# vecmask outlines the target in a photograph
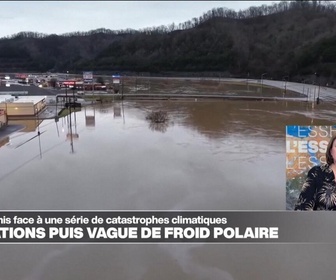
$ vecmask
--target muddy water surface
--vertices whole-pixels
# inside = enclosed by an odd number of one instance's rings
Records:
[[[336,115],[333,105],[321,104],[316,108],[304,103],[261,102],[175,101],[138,101],[88,107],[57,122],[50,120],[43,121],[39,128],[41,135],[24,144],[38,132],[18,132],[11,134],[9,143],[0,148],[1,165],[0,182],[2,193],[0,200],[2,209],[51,209],[82,210],[155,209],[172,210],[176,209],[237,210],[285,210],[285,124],[316,125],[331,124]],[[275,274],[280,279],[299,279],[303,276],[307,279],[313,275],[328,275],[323,268],[312,269],[308,262],[318,257],[320,261],[328,262],[333,247],[290,245],[177,245],[3,245],[0,256],[3,279],[112,279],[231,279],[272,279]],[[152,125],[145,118],[147,112],[160,109],[168,111],[169,121],[165,126]],[[301,261],[302,253],[307,257]]]

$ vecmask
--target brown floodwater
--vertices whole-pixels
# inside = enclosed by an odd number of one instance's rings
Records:
[[[193,101],[128,101],[87,107],[70,116],[55,120],[44,120],[39,127],[41,135],[24,144],[24,142],[37,135],[37,130],[31,132],[31,124],[25,124],[29,129],[18,131],[10,135],[8,143],[0,147],[1,166],[0,171],[0,183],[2,194],[0,198],[1,209],[50,210],[260,210],[286,210],[285,125],[332,125],[336,115],[333,104],[321,104],[313,109],[311,104],[291,102],[217,101]],[[325,264],[334,250],[333,246],[293,245],[210,245],[201,244],[185,245],[137,245],[1,245],[1,263],[2,279],[181,279],[273,279],[275,274],[280,279],[313,279],[330,275],[323,267],[314,269],[308,263],[316,258]],[[146,114],[154,110],[165,110],[170,119],[166,125],[155,125],[146,120]],[[301,260],[301,254],[305,255],[307,259]]]

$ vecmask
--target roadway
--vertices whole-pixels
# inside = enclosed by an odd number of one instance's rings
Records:
[[[292,91],[303,94],[307,97],[307,100],[311,101],[316,100],[318,96],[318,92],[320,91],[319,98],[325,102],[333,101],[332,102],[336,101],[336,89],[331,88],[323,86],[320,86],[320,90],[318,85],[305,84],[301,83],[291,82],[280,81],[270,80],[264,79],[262,84],[284,89]],[[224,81],[234,81],[247,82],[247,79],[221,79]],[[260,80],[248,79],[248,83],[261,84]]]
[[[289,82],[270,80],[264,79],[262,84],[284,89],[292,91],[297,92],[306,96],[307,100],[311,101],[316,100],[319,94],[320,100],[327,101],[336,101],[336,89],[331,88],[323,86],[320,86],[320,90],[318,85],[305,84],[301,83]],[[60,90],[41,88],[34,86],[23,86],[13,85],[9,87],[0,86],[0,94],[5,91],[29,91],[28,95],[50,95],[54,96],[64,91]],[[200,80],[198,79],[207,80],[218,80],[218,78],[200,78],[192,77],[188,78],[184,77],[167,77],[166,79],[177,79]],[[220,81],[226,82],[247,82],[247,79],[221,78],[220,77]],[[262,81],[255,79],[249,79],[248,83],[260,84]],[[150,79],[155,79],[155,77],[147,77]],[[71,93],[71,88],[68,92]],[[159,78],[162,79],[162,77]]]
[[[336,89],[324,86],[321,86],[309,84],[290,82],[263,79],[263,84],[266,85],[284,89],[296,92],[301,94],[305,96],[307,101],[311,101],[315,100],[319,96],[320,100],[326,102],[332,101],[336,101]],[[185,80],[214,80],[224,82],[239,82],[255,84],[261,84],[261,79],[251,79],[231,78],[215,77],[217,78],[194,77],[149,77],[141,76],[141,78],[158,79],[167,79],[174,80],[172,79]]]

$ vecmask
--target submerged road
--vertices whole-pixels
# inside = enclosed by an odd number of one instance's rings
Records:
[[[328,101],[335,102],[336,100],[336,89],[331,88],[323,86],[314,85],[301,83],[289,82],[280,81],[268,80],[264,79],[262,84],[284,89],[289,90],[303,94],[307,96],[307,100],[311,101],[316,100],[319,95],[320,100],[324,101],[324,102]],[[222,79],[228,81],[234,81],[247,82],[246,79]],[[249,83],[259,84],[262,82],[259,80],[250,79],[252,80],[248,80]]]
[[[263,84],[266,85],[284,89],[285,90],[292,91],[299,93],[304,94],[310,102],[314,100],[319,96],[320,100],[327,101],[336,101],[336,89],[324,86],[320,86],[316,85],[301,83],[287,81],[287,82],[283,81],[271,80],[263,79]],[[224,77],[219,78],[189,77],[167,77],[163,79],[176,79],[181,80],[185,79],[192,80],[213,80],[225,82],[238,82],[254,84],[261,84],[261,79],[255,79],[229,78],[222,78]],[[153,79],[162,79],[162,77],[147,77]]]
[[[336,101],[336,89],[331,88],[324,86],[320,86],[316,85],[281,81],[270,80],[264,79],[262,83],[266,86],[272,86],[277,88],[281,88],[285,90],[292,91],[300,93],[306,96],[307,100],[311,102],[319,97],[321,101],[327,102],[331,101],[332,102]],[[44,89],[34,86],[26,86],[12,85],[10,88],[0,87],[0,95],[3,91],[3,95],[7,91],[22,91],[24,90],[29,92],[28,95],[39,95],[54,96],[64,91],[47,88],[49,89],[43,88]],[[220,81],[227,82],[240,82],[254,84],[261,84],[261,79],[248,79],[224,78],[220,78]],[[218,78],[200,78],[192,77],[188,78],[184,77],[167,77],[163,79],[175,79],[180,80],[184,79],[193,80],[218,80]],[[162,79],[162,77],[159,78],[155,77],[147,77],[150,79]]]

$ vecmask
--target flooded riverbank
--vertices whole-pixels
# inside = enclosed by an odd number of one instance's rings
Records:
[[[312,109],[308,103],[284,102],[238,102],[228,101],[222,102],[206,101],[202,102],[188,101],[128,101],[82,108],[81,112],[62,118],[57,123],[53,119],[43,121],[39,128],[44,133],[18,148],[17,146],[35,136],[36,132],[11,134],[10,143],[0,149],[1,157],[13,159],[0,170],[0,177],[5,195],[1,201],[3,209],[182,209],[281,210],[285,208],[285,127],[287,123],[307,125],[306,124],[330,123],[334,113],[326,104]],[[169,123],[156,127],[145,119],[147,112],[155,109],[165,110],[169,116]],[[39,139],[43,158],[39,159]]]
[[[187,210],[286,210],[285,133],[285,125],[290,124],[330,124],[335,116],[332,104],[321,104],[313,109],[309,103],[286,102],[182,101],[125,101],[86,107],[79,112],[63,118],[57,122],[53,119],[43,121],[39,127],[40,136],[36,138],[37,130],[10,134],[10,142],[0,148],[0,155],[4,162],[0,171],[0,182],[2,193],[0,200],[2,209],[87,210]],[[295,258],[297,250],[308,256],[313,255],[323,261],[331,254],[332,246],[316,251],[316,246],[290,245],[224,245],[188,244],[108,245],[70,245],[3,245],[3,252],[1,257],[4,279],[72,279],[78,277],[85,279],[109,279],[113,273],[117,278],[134,279],[169,279],[173,277],[187,279],[257,279],[278,275],[283,278],[316,275],[323,275],[323,269],[311,270],[308,262]],[[154,126],[146,120],[147,113],[154,110],[162,110],[167,112],[170,121],[163,126]],[[295,266],[282,260],[290,257],[295,260]],[[280,268],[273,263],[281,263]]]

